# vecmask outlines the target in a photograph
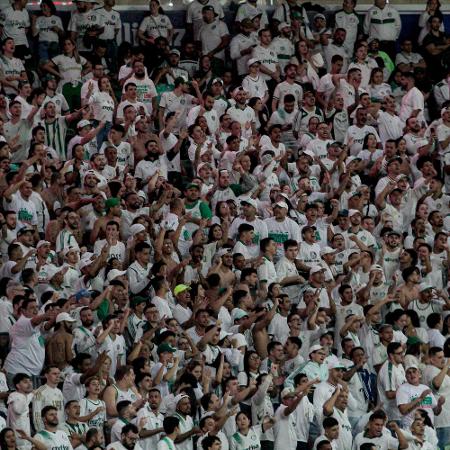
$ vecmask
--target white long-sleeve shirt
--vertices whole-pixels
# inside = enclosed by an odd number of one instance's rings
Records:
[[[374,5],[367,11],[364,22],[364,33],[369,35],[372,38],[376,37],[381,41],[394,41],[399,37],[401,29],[401,20],[398,11],[388,4],[382,9],[381,9]]]

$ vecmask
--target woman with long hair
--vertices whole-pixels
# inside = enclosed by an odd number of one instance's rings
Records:
[[[262,100],[258,97],[252,97],[248,102],[248,106],[254,110],[256,122],[255,120],[255,129],[261,134],[265,134],[267,124],[269,119],[265,106]]]
[[[295,46],[295,55],[291,58],[290,63],[297,65],[297,74],[299,78],[298,82],[303,83],[311,83],[316,90],[320,82],[319,81],[318,71],[324,66],[324,60],[320,53],[312,54],[308,41],[304,39],[300,39]]]
[[[368,133],[364,138],[363,144],[363,148],[357,156],[362,159],[362,167],[364,175],[367,177],[370,171],[378,159],[383,156],[383,150],[378,148],[378,144],[377,137],[372,133]]]
[[[38,51],[39,61],[44,64],[59,54],[59,42],[60,38],[64,32],[64,28],[60,17],[56,13],[56,8],[52,0],[42,0],[40,3],[41,14],[39,16],[33,15],[31,17],[32,21],[31,25],[33,37],[38,37]]]
[[[151,0],[149,3],[149,9],[150,13],[144,18],[139,27],[138,32],[138,37],[143,46],[153,45],[156,38],[163,37],[167,39],[171,45],[172,41],[173,35],[173,26],[169,18],[162,9],[158,0]]]
[[[194,79],[198,82],[199,88],[202,92],[215,77],[217,75],[213,71],[212,63],[210,55],[202,55],[199,61],[199,68],[194,74]]]
[[[230,443],[231,448],[245,448],[236,443],[251,443],[252,448],[261,448],[261,434],[265,432],[272,427],[274,423],[273,418],[263,418],[262,426],[253,426],[249,417],[243,412],[239,412],[235,417],[237,430],[230,438],[231,442]]]
[[[90,84],[86,95],[86,99],[91,108],[93,116],[95,120],[94,126],[98,126],[99,122],[104,122],[106,124],[97,135],[97,146],[100,147],[104,141],[106,141],[113,122],[113,116],[117,103],[114,92],[111,86],[109,78],[106,76],[101,76],[98,81],[98,91],[93,94],[94,84]]]
[[[392,90],[389,84],[385,83],[383,77],[383,70],[380,68],[373,68],[370,75],[369,88],[369,94],[372,100],[376,100],[377,101],[382,102],[387,95],[392,95]]]
[[[354,61],[350,64],[348,69],[356,68],[361,70],[362,79],[361,80],[361,88],[367,90],[369,86],[372,69],[379,67],[376,62],[373,58],[368,57],[368,46],[366,41],[359,41],[355,46],[355,56]]]
[[[418,24],[421,30],[418,37],[418,44],[421,45],[425,36],[430,32],[429,18],[435,16],[439,17],[441,20],[441,26],[439,31],[445,32],[444,22],[444,18],[443,14],[440,9],[441,8],[441,4],[439,0],[428,0],[426,4],[426,8],[420,16]]]
[[[43,65],[43,69],[49,73],[57,77],[60,81],[59,86],[69,105],[70,111],[79,108],[81,104],[81,78],[90,70],[90,65],[86,59],[79,55],[75,42],[69,38],[65,38],[63,42],[63,53],[56,56]]]

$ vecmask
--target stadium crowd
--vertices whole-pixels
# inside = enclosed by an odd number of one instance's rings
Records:
[[[344,0],[340,10],[315,9],[296,0],[280,0],[272,12],[252,0],[236,5],[227,24],[219,0],[192,0],[186,11],[186,35],[176,49],[174,27],[157,0],[151,0],[136,33],[137,45],[116,42],[123,25],[114,0],[76,0],[68,22],[62,20],[51,0],[41,0],[40,10],[27,9],[27,0],[16,0],[0,12],[1,53],[0,58],[0,450],[450,450],[450,303],[448,285],[450,245],[450,38],[446,35],[439,0],[428,0],[415,31],[400,41],[402,21],[394,5],[378,0],[363,15],[355,12],[356,0]]]

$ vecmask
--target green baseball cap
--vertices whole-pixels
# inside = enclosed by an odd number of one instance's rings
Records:
[[[191,289],[190,286],[183,284],[178,284],[174,289],[174,295],[177,295],[181,293]]]
[[[108,210],[115,206],[116,206],[120,205],[120,201],[119,198],[114,198],[114,197],[112,198],[108,198],[105,202],[105,208]]]
[[[174,347],[167,343],[163,343],[158,346],[157,351],[158,354],[165,353],[167,352],[172,353],[176,352],[176,350]]]

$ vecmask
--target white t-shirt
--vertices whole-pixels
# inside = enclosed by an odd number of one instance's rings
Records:
[[[286,416],[284,413],[287,407],[284,405],[280,405],[275,414],[275,418],[276,422],[274,428],[275,437],[274,450],[283,450],[292,449],[296,448],[297,441],[296,426],[296,417],[295,413]]]
[[[400,420],[401,416],[395,399],[388,399],[386,396],[386,391],[397,391],[400,386],[406,381],[405,372],[402,365],[395,366],[387,360],[382,366],[378,374],[377,382],[378,394],[381,401],[383,402],[385,411],[388,416],[389,420]]]
[[[447,373],[444,378],[443,382],[438,390],[433,389],[434,394],[438,397],[443,396],[446,400],[442,409],[441,413],[435,417],[434,424],[436,428],[444,428],[449,426],[450,420],[450,408],[445,407],[445,403],[450,402],[450,377]],[[431,365],[427,365],[423,373],[423,379],[424,383],[428,386],[432,386],[432,380],[442,371],[436,367]]]
[[[105,340],[100,347],[99,353],[105,351],[111,359],[110,376],[114,377],[116,369],[119,365],[125,365],[126,361],[126,349],[125,340],[122,335],[116,335],[114,340],[108,335]]]
[[[46,445],[47,450],[72,450],[72,446],[69,439],[68,435],[64,431],[58,430],[56,432],[52,432],[44,430],[37,433],[34,438]]]
[[[419,120],[425,120],[423,115],[424,111],[424,96],[418,88],[414,87],[403,96],[401,103],[401,107],[399,116],[401,120],[405,122],[411,115],[414,110],[420,110],[418,117]]]
[[[162,428],[164,416],[160,413],[155,414],[149,407],[148,403],[138,411],[136,422],[141,424],[141,419],[146,419],[143,425],[143,429],[148,430],[154,430],[158,428]],[[159,433],[152,436],[146,438],[142,438],[139,442],[143,450],[153,450],[158,443],[163,434],[164,433]]]
[[[60,54],[53,58],[52,62],[56,65],[61,76],[60,84],[61,86],[72,81],[77,83],[80,82],[82,69],[87,62],[85,58],[81,56],[79,58],[79,62],[77,62],[75,58]]]
[[[230,441],[230,450],[261,450],[261,445],[260,440],[262,432],[262,428],[261,425],[257,425],[250,428],[246,436],[237,431],[231,436]]]
[[[425,391],[429,389],[429,386],[421,384],[417,386],[412,385],[409,383],[403,383],[398,389],[396,393],[396,400],[397,406],[410,403],[421,395]],[[434,414],[433,410],[437,405],[437,400],[431,392],[422,401],[417,407],[417,408],[424,409],[428,414],[432,423],[434,422]],[[416,408],[415,408],[407,414],[402,416],[402,424],[403,428],[409,428],[413,422]]]
[[[10,374],[24,373],[28,374],[37,375],[41,373],[45,358],[45,343],[40,331],[39,326],[33,327],[31,322],[31,318],[27,318],[22,315],[13,326],[10,331],[11,349],[5,361],[4,368]]]
[[[103,407],[103,411],[99,412],[87,422],[88,428],[96,428],[103,431],[103,427],[106,421],[106,406],[104,400],[92,400],[87,398],[83,398],[80,402],[80,416],[85,416],[91,413],[100,407]]]
[[[8,422],[7,421],[8,426],[15,430],[20,429],[29,435],[31,434],[31,429],[29,413],[29,406],[33,397],[32,393],[25,395],[18,392],[12,392],[8,398],[8,412],[7,416]],[[32,444],[27,441],[17,438],[17,444],[18,448],[25,449],[30,449]]]
[[[154,84],[152,80],[146,75],[145,77],[141,79],[134,77],[130,77],[124,85],[124,93],[126,88],[127,84],[132,83],[136,84],[137,92],[137,100],[145,105],[147,110],[148,114],[151,115],[153,110],[152,99],[157,96],[157,92]]]
[[[113,115],[115,106],[114,101],[109,93],[102,91],[98,91],[90,96],[88,104],[92,105],[93,111],[94,116],[96,120],[101,121],[112,123],[113,119]]]

